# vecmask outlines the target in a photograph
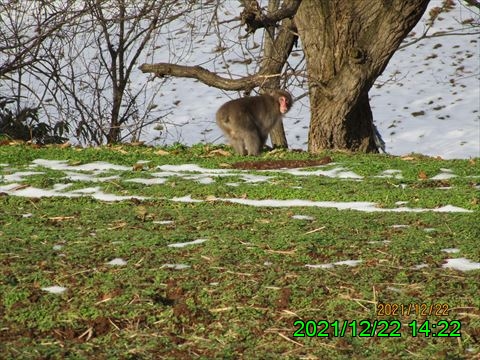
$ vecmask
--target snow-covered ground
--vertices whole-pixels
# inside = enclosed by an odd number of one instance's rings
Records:
[[[438,18],[427,34],[431,35],[443,31],[449,32],[453,30],[456,35],[440,36],[424,39],[400,50],[394,55],[384,73],[377,81],[370,93],[372,108],[375,122],[386,143],[387,152],[397,155],[407,154],[412,152],[445,158],[467,158],[480,156],[480,93],[479,34],[461,35],[464,21],[479,16],[456,0],[456,8]],[[164,132],[168,136],[160,142],[152,140],[160,133],[151,129],[146,137],[149,142],[154,144],[171,143],[178,141],[189,145],[200,142],[221,143],[225,141],[214,121],[214,115],[217,108],[230,97],[237,97],[233,92],[227,94],[190,79],[170,79],[163,87],[159,105],[166,108],[179,101],[172,114],[168,116]],[[306,148],[309,120],[309,108],[308,99],[304,98],[293,107],[284,122],[290,148]],[[209,61],[215,56],[213,50],[217,45],[215,37],[207,37],[193,44],[190,53],[179,62],[188,65],[202,64],[211,70],[219,70],[209,66]],[[413,30],[417,37],[426,30],[429,9]],[[229,70],[238,75],[246,74],[243,66],[232,64]],[[160,53],[154,57],[157,62],[170,60],[171,54]],[[288,89],[298,96],[307,90],[306,88]],[[441,0],[432,0],[429,8],[441,5]],[[238,12],[238,3],[232,1],[232,11]],[[224,34],[233,37],[237,35],[237,30],[232,30],[232,34]],[[138,81],[144,79],[145,75],[139,75]],[[405,42],[411,42],[413,37],[408,37]],[[179,50],[184,45],[178,41]]]

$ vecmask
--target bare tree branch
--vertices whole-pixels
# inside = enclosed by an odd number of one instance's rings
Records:
[[[155,64],[143,64],[138,68],[144,73],[154,73],[156,76],[161,77],[170,76],[192,78],[197,79],[210,86],[225,90],[245,90],[247,91],[261,85],[268,77],[280,76],[280,74],[268,75],[259,74],[235,79],[224,78],[200,66],[186,66],[167,63],[157,63]]]
[[[276,25],[282,20],[288,18],[293,18],[302,0],[285,0],[282,5],[278,10],[268,13],[269,14],[263,13],[257,1],[253,0],[245,0],[241,1],[244,8],[241,14],[241,24],[246,26],[247,33],[253,33],[258,29]]]

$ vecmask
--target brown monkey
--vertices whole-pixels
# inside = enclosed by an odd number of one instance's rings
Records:
[[[293,101],[291,96],[287,91],[281,90],[275,90],[259,96],[245,97],[230,101],[222,105],[216,113],[216,122],[229,140],[235,151],[241,155],[258,155],[261,151],[266,142],[269,132],[273,127],[291,107]]]

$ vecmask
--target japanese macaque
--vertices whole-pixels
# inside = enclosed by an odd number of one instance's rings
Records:
[[[259,96],[245,97],[227,102],[220,107],[216,114],[216,122],[229,140],[235,151],[241,155],[258,155],[261,151],[266,142],[269,132],[273,127],[291,107],[293,101],[291,96],[287,91],[281,90],[274,90],[270,92]]]

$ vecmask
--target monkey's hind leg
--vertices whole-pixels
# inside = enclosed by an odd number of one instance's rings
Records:
[[[231,138],[230,141],[231,146],[232,146],[237,154],[242,155],[242,156],[247,155],[247,151],[245,147],[245,145],[243,139],[239,138]]]
[[[247,154],[255,156],[259,155],[262,149],[263,145],[262,140],[259,135],[255,132],[251,132],[244,138],[245,146]]]

